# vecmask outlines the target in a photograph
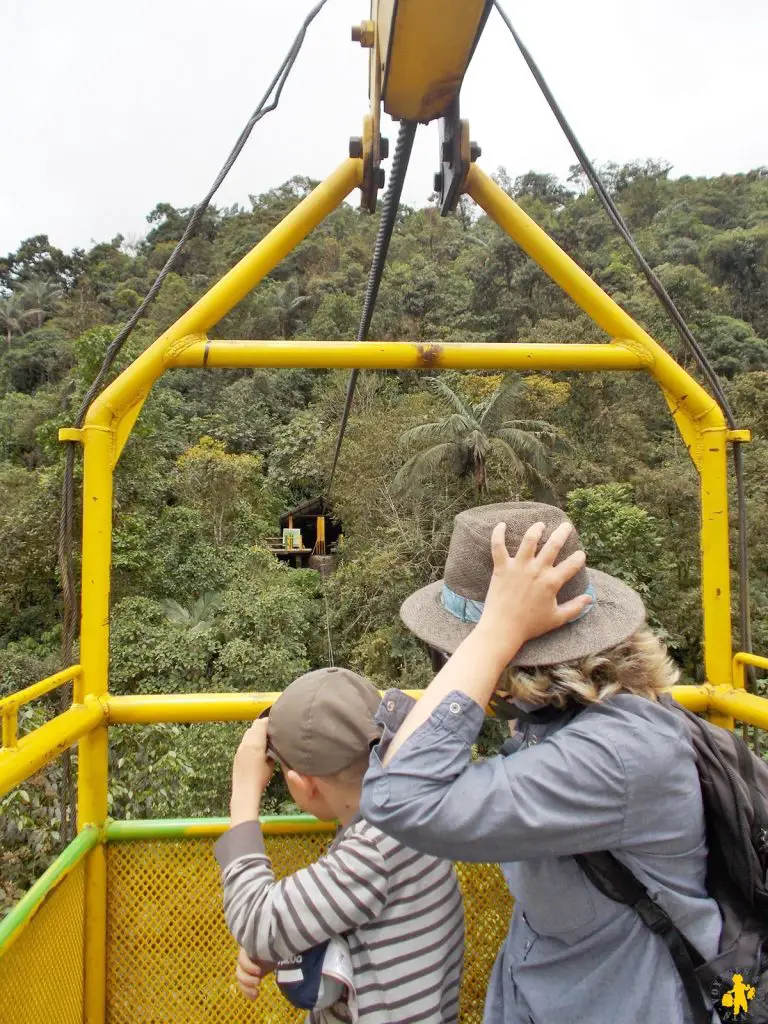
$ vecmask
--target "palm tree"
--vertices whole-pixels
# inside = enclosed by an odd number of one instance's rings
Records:
[[[189,607],[185,607],[173,599],[165,599],[162,603],[167,620],[187,631],[190,636],[197,636],[209,632],[213,626],[216,614],[220,607],[221,597],[219,593],[202,593]]]
[[[0,326],[5,331],[8,349],[12,347],[12,338],[14,334],[19,335],[25,333],[25,324],[40,314],[41,310],[29,307],[24,301],[23,297],[18,292],[13,292],[8,296],[0,300]]]
[[[407,460],[395,477],[395,485],[401,487],[431,474],[440,466],[449,466],[460,476],[471,476],[478,494],[488,490],[488,461],[495,458],[507,462],[519,484],[529,481],[544,482],[547,465],[547,447],[558,437],[555,428],[545,421],[511,419],[512,406],[521,394],[522,385],[514,375],[507,375],[494,392],[480,402],[470,402],[440,378],[428,378],[426,383],[446,409],[447,415],[442,419],[410,428],[400,436],[399,443],[405,447],[418,447],[422,449]]]
[[[292,279],[276,287],[274,293],[275,298],[272,307],[278,318],[283,339],[288,338],[294,322],[297,309],[308,300],[309,296],[299,294],[299,288],[296,280]]]
[[[56,309],[63,297],[63,290],[60,285],[41,278],[33,278],[24,284],[20,290],[21,300],[24,306],[37,316],[37,327],[41,326],[46,316],[52,314]]]

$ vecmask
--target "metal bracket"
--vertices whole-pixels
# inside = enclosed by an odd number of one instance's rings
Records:
[[[360,190],[361,194],[360,208],[370,213],[375,213],[378,192],[384,185],[384,172],[379,163],[388,156],[388,140],[380,138],[382,61],[381,41],[376,19],[376,6],[372,0],[372,19],[352,28],[352,41],[369,50],[369,88],[370,112],[364,119],[362,137],[350,138],[349,156],[353,158],[362,159],[364,163],[363,180]]]
[[[58,432],[58,440],[61,442],[76,442],[83,443],[84,430],[72,427],[61,427]]]
[[[748,429],[736,429],[726,431],[726,439],[731,442],[749,443],[752,439],[752,432]]]
[[[369,114],[364,117],[362,137],[351,137],[349,143],[349,154],[351,158],[362,159],[364,166],[360,208],[371,213],[375,212],[378,192],[384,186],[385,173],[379,162],[389,156],[389,139],[380,136],[378,119]]]
[[[481,154],[481,149],[476,143],[470,142],[469,122],[459,118],[459,102],[458,96],[444,116],[439,119],[439,134],[441,167],[434,177],[434,189],[438,193],[441,216],[446,216],[454,211],[463,192],[470,166]]]

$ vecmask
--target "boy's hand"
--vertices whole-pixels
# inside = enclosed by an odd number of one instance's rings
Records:
[[[231,823],[232,827],[244,821],[250,821],[258,818],[261,799],[274,772],[274,763],[267,755],[267,719],[256,719],[245,733],[234,758],[230,807]]]
[[[234,762],[233,775],[247,778],[256,789],[261,793],[266,789],[274,770],[274,762],[267,756],[267,719],[256,719],[245,733],[236,753]]]
[[[257,960],[252,960],[243,948],[240,948],[237,961],[236,972],[236,980],[241,993],[248,1000],[253,1001],[257,998],[262,979],[274,970],[275,964],[267,961]]]
[[[592,599],[585,594],[558,606],[557,599],[558,591],[585,565],[586,557],[583,551],[576,551],[555,567],[554,563],[573,529],[568,522],[555,529],[537,556],[536,549],[545,528],[543,523],[535,524],[526,532],[514,557],[509,556],[505,542],[506,525],[500,522],[493,532],[491,542],[494,570],[480,622],[478,626],[489,642],[499,649],[502,661],[508,662],[527,641],[558,628],[577,617],[590,605]]]

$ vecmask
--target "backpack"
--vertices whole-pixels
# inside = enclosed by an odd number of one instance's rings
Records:
[[[630,870],[608,851],[574,857],[590,881],[607,897],[632,907],[644,923],[666,943],[682,982],[696,1024],[712,1024],[711,1001],[723,1024],[768,1024],[768,765],[754,754],[739,736],[697,717],[667,696],[659,702],[685,718],[690,731],[703,798],[708,852],[706,887],[710,896],[718,902],[723,922],[718,955],[707,963]]]

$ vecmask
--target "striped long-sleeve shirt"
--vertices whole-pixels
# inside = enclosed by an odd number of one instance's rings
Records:
[[[458,999],[464,944],[463,906],[455,872],[449,861],[416,852],[360,819],[341,832],[326,855],[308,867],[276,882],[258,822],[246,822],[230,830],[217,842],[216,855],[223,872],[225,918],[233,936],[252,958],[273,961],[289,959],[335,935],[344,935],[351,954],[360,1020],[366,1024],[446,1024],[458,1021]],[[331,1010],[314,1010],[309,1017],[310,1024],[331,1024],[341,1018]]]

